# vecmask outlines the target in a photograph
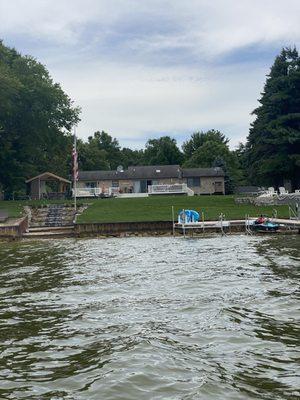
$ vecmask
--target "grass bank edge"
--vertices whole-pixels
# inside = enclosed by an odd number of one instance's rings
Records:
[[[194,209],[204,214],[205,220],[215,220],[219,218],[220,213],[224,213],[226,219],[230,220],[239,219],[244,219],[246,214],[255,217],[261,214],[267,215],[271,217],[275,209],[278,213],[278,217],[285,218],[289,216],[288,207],[284,205],[278,206],[256,206],[249,204],[236,204],[233,195],[219,196],[210,195],[212,196],[195,196],[191,197],[181,196],[165,196],[141,198],[132,198],[96,199],[89,199],[77,201],[80,204],[89,204],[88,208],[80,215],[77,218],[77,224],[94,223],[108,223],[164,221],[172,221],[172,205],[174,209],[175,220],[179,211],[183,209]],[[62,200],[58,201],[52,200],[39,200],[33,201],[23,200],[21,201],[0,201],[0,210],[6,210],[11,218],[17,218],[24,215],[24,206],[28,205],[34,207],[45,207],[49,204],[65,204],[71,206],[74,202],[71,200]]]

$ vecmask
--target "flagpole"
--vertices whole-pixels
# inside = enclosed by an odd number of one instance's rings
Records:
[[[77,183],[76,185],[77,179],[77,144],[76,131],[76,127],[74,127],[74,150],[73,150],[75,155],[73,159],[73,164],[74,162],[73,169],[73,180],[74,198],[74,210],[77,211]]]

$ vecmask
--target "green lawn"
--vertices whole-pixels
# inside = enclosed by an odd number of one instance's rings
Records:
[[[245,218],[245,214],[255,217],[261,214],[271,216],[274,208],[278,211],[278,217],[289,217],[288,206],[280,206],[256,207],[252,205],[238,205],[234,203],[234,196],[196,196],[192,197],[178,196],[157,196],[157,197],[122,199],[115,198],[111,199],[80,200],[79,203],[90,203],[88,209],[76,219],[78,223],[111,222],[161,221],[172,221],[172,211],[171,207],[174,206],[175,218],[177,218],[178,211],[184,209],[194,209],[203,213],[204,211],[205,220],[217,220],[222,211],[227,219],[241,219]],[[55,204],[71,204],[73,201],[52,201],[42,200],[40,201],[0,201],[0,210],[6,210],[10,217],[17,217],[22,216],[24,205],[38,206],[45,205],[50,203]]]
[[[9,217],[16,218],[21,216],[23,212],[23,207],[16,201],[0,201],[0,212],[4,211],[4,212],[8,214]]]
[[[252,205],[235,205],[233,196],[196,196],[192,197],[178,196],[157,196],[157,197],[122,199],[121,198],[92,200],[88,209],[76,219],[78,223],[109,222],[125,222],[148,221],[168,221],[172,220],[172,212],[171,207],[174,205],[175,219],[180,209],[194,209],[201,212],[204,212],[205,220],[217,220],[222,211],[227,219],[241,219],[245,218],[245,214],[255,217],[261,214],[271,216],[274,208],[278,211],[278,217],[288,217],[288,206],[264,207],[256,207]]]
[[[73,201],[67,200],[19,200],[21,201],[15,200],[17,201],[0,201],[0,211],[5,211],[7,212],[9,217],[14,218],[16,218],[21,217],[24,211],[23,207],[26,205],[35,206],[40,206],[50,204],[73,204]],[[84,202],[87,203],[89,202]]]

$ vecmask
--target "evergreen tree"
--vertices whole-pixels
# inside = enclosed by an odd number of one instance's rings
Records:
[[[260,184],[277,186],[282,185],[285,179],[291,180],[295,189],[300,183],[300,59],[296,48],[284,48],[276,59],[267,78],[260,102],[260,106],[253,111],[256,118],[251,127],[247,144],[247,165],[250,179],[253,184]]]
[[[216,157],[212,164],[212,167],[217,167],[222,169],[225,175],[224,177],[225,187],[225,192],[226,194],[230,194],[233,193],[235,186],[234,180],[233,180],[227,167],[226,161],[220,157]]]

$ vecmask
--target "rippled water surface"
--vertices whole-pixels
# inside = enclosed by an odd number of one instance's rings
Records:
[[[127,238],[117,239],[56,240],[0,244],[0,399],[114,399],[185,399],[300,399],[299,347],[300,337],[299,309],[300,235],[289,236],[259,237],[234,236],[196,239],[168,238]]]

